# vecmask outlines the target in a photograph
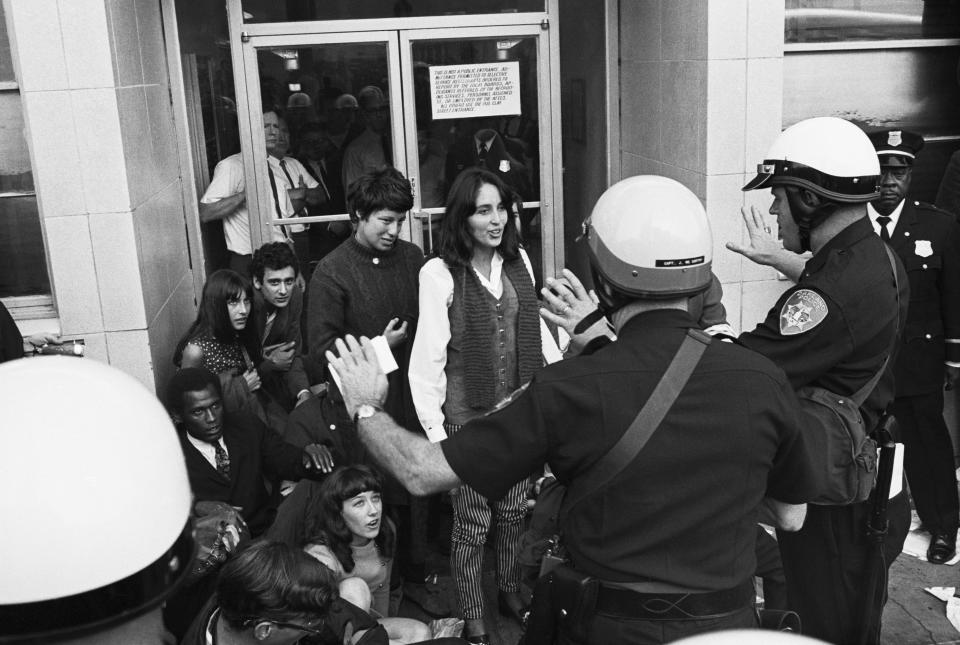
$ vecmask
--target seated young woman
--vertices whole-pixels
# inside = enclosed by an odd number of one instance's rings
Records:
[[[224,269],[213,272],[205,284],[196,319],[179,342],[174,354],[174,363],[179,367],[203,367],[219,376],[226,410],[232,413],[242,412],[253,414],[280,433],[285,429],[286,414],[282,407],[261,389],[261,382],[256,367],[260,359],[261,347],[252,325],[248,324],[251,312],[252,284],[247,278],[231,270]]]
[[[367,466],[356,465],[337,468],[319,486],[318,498],[306,506],[303,524],[304,550],[329,568],[339,580],[341,596],[370,613],[384,626],[392,643],[413,643],[431,638],[431,630],[426,624],[412,619],[388,616],[391,569],[396,537],[394,526],[382,513],[381,479]]]

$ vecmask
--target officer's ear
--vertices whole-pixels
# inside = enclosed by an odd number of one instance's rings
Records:
[[[822,204],[822,200],[820,196],[810,190],[804,189],[800,189],[799,194],[800,203],[806,208],[813,210],[819,208]]]

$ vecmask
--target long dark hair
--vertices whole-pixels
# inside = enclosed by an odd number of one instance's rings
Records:
[[[496,188],[502,201],[508,212],[508,221],[504,226],[502,241],[497,250],[506,261],[518,259],[519,255],[519,235],[515,224],[514,195],[510,188],[496,175],[482,168],[470,168],[460,172],[448,193],[444,216],[441,222],[436,255],[441,258],[449,265],[470,266],[475,242],[469,230],[468,218],[475,213],[477,196],[483,184],[489,184]]]
[[[260,348],[254,327],[252,311],[245,329],[238,331],[233,328],[227,309],[228,303],[240,299],[244,294],[253,301],[253,290],[250,280],[238,273],[227,268],[216,271],[209,276],[204,286],[201,301],[196,318],[184,336],[180,339],[174,354],[174,363],[180,366],[183,352],[188,343],[196,339],[208,336],[225,343],[231,343],[237,337],[246,349],[255,363],[259,362]]]
[[[345,523],[342,514],[344,502],[364,492],[371,491],[379,493],[383,490],[380,476],[370,467],[363,465],[351,465],[335,469],[321,484],[317,498],[308,504],[303,529],[304,540],[302,546],[315,543],[324,544],[331,550],[346,572],[351,572],[355,566],[351,550],[352,535]],[[393,527],[387,519],[385,513],[381,513],[380,531],[375,540],[380,555],[385,558],[393,557],[394,537]]]

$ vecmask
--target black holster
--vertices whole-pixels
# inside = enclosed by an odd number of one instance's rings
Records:
[[[576,642],[587,643],[591,621],[595,611],[599,581],[595,578],[579,573],[568,564],[562,564],[538,579],[533,594],[530,614],[522,641],[522,645],[554,645],[557,641],[558,632],[562,629],[566,637]]]

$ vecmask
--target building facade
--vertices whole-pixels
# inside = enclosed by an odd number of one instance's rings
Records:
[[[604,188],[623,177],[653,172],[680,180],[704,201],[714,232],[714,268],[723,283],[729,320],[737,329],[753,326],[787,284],[772,270],[754,265],[725,250],[724,242],[743,238],[740,207],[755,205],[766,212],[769,196],[739,191],[780,129],[808,116],[835,114],[870,126],[915,128],[929,137],[929,153],[914,182],[918,198],[932,200],[947,157],[960,146],[960,109],[956,76],[960,37],[953,0],[709,0],[385,0],[377,2],[294,0],[2,0],[10,56],[0,48],[0,129],[0,265],[10,278],[0,280],[0,293],[24,332],[59,328],[67,338],[84,338],[88,357],[118,366],[158,390],[171,373],[173,346],[192,320],[205,274],[223,262],[222,231],[199,220],[197,203],[218,160],[240,151],[244,158],[255,245],[276,225],[270,196],[254,178],[266,168],[260,105],[264,99],[283,107],[295,141],[303,124],[317,120],[335,139],[340,117],[363,118],[336,111],[336,98],[376,85],[386,98],[385,154],[415,182],[415,206],[403,235],[429,251],[445,188],[458,168],[475,163],[457,156],[463,142],[486,140],[504,151],[492,165],[510,179],[522,205],[519,223],[540,276],[568,266],[584,275],[584,256],[576,243],[581,223]],[[308,220],[321,227],[347,219],[345,212],[324,212]]]

